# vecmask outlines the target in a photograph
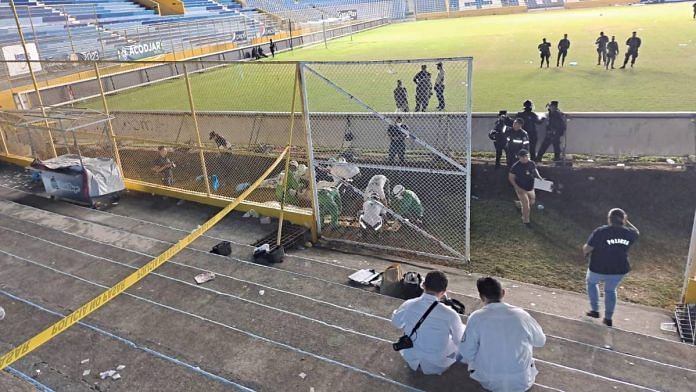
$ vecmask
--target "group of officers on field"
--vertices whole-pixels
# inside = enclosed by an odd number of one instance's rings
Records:
[[[508,167],[512,166],[517,159],[518,152],[523,149],[529,151],[530,157],[534,162],[540,162],[549,147],[554,146],[554,161],[560,161],[562,152],[561,140],[566,130],[566,118],[564,113],[560,111],[558,101],[552,101],[547,105],[548,113],[545,117],[541,117],[535,113],[532,101],[526,100],[523,104],[523,111],[519,112],[513,117],[509,116],[506,110],[499,111],[496,123],[489,133],[489,137],[494,143],[496,154],[495,168],[500,168],[502,154],[506,152],[506,162]],[[537,149],[538,135],[537,128],[542,122],[546,122],[546,134],[538,150]]]
[[[619,53],[619,45],[614,36],[610,38],[601,31],[599,36],[595,41],[598,56],[597,65],[604,65],[606,69],[614,69],[614,62]],[[625,52],[625,57],[623,65],[619,68],[624,69],[630,60],[630,66],[633,67],[638,56],[638,51],[643,41],[637,36],[637,32],[633,32],[631,36],[626,41],[627,48]],[[557,62],[556,67],[563,67],[570,47],[570,41],[568,38],[568,34],[564,34],[564,36],[559,42],[557,46],[558,50]],[[546,62],[547,69],[549,66],[549,60],[551,56],[551,43],[544,38],[538,46],[541,60],[540,65],[541,69]]]

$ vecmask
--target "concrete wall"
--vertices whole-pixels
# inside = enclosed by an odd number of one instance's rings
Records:
[[[568,113],[567,153],[619,156],[624,155],[686,156],[696,154],[696,112],[683,113]],[[234,144],[246,144],[250,142],[278,145],[285,145],[290,122],[288,113],[239,113],[199,112],[198,119],[202,134],[215,130]],[[313,143],[318,148],[340,148],[343,143],[344,132],[349,129],[354,135],[353,146],[358,149],[383,150],[388,148],[389,141],[384,123],[375,116],[364,113],[314,113],[310,115]],[[193,136],[188,114],[174,112],[114,112],[114,126],[118,135],[175,142],[174,137],[179,134],[178,142],[188,142]],[[446,117],[438,113],[411,113],[403,116],[412,133],[428,143],[442,149],[462,151],[466,124],[466,115],[462,113],[449,113]],[[472,151],[493,151],[492,143],[487,136],[495,121],[495,113],[474,113],[472,120]],[[296,145],[305,145],[304,122],[299,114],[296,118]],[[545,134],[544,125],[538,127],[540,142]],[[409,148],[416,148],[415,144],[409,141]],[[393,118],[397,114],[390,113],[386,115]]]

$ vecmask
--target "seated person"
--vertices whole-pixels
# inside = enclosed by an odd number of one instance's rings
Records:
[[[426,275],[423,285],[424,293],[419,297],[404,302],[394,313],[392,317],[392,324],[406,334],[410,334],[420,319],[435,302],[435,307],[427,316],[415,333],[411,337],[414,347],[401,350],[400,353],[411,369],[415,371],[419,369],[426,375],[434,374],[439,375],[446,371],[457,359],[458,347],[465,329],[460,317],[453,309],[438,301],[445,296],[448,283],[446,275],[440,271],[431,271]]]
[[[546,338],[539,324],[524,310],[502,302],[505,292],[500,283],[491,277],[477,279],[477,287],[484,306],[470,315],[460,350],[461,361],[467,363],[471,378],[479,382],[484,388],[493,392],[514,392],[525,391],[532,387],[538,373],[533,360],[533,347],[541,347],[545,344]]]

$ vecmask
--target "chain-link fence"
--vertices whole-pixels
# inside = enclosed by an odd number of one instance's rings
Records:
[[[110,120],[74,131],[49,133],[49,129],[62,130],[67,126],[49,114],[47,128],[39,124],[29,128],[17,126],[13,112],[3,112],[3,149],[0,153],[44,159],[67,153],[113,158],[119,164],[128,183],[152,189],[166,189],[213,198],[235,199],[271,165],[287,145],[291,146],[287,168],[283,164],[246,200],[261,209],[279,210],[283,200],[288,209],[309,217],[327,238],[456,259],[468,259],[471,84],[471,58],[433,60],[336,63],[230,62],[219,61],[151,62],[146,64],[117,62],[82,63],[84,78],[61,89],[52,88],[26,95],[29,106],[38,106],[39,97],[75,114],[101,112]],[[164,162],[172,162],[171,169],[160,170]],[[119,88],[126,76],[130,87]],[[133,84],[135,75],[141,83]]]
[[[324,237],[385,248],[462,259],[469,259],[469,219],[471,84],[471,59],[436,60],[408,61],[308,63],[304,69],[307,107],[316,173],[320,223]]]

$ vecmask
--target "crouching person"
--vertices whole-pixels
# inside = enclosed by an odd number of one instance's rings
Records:
[[[500,283],[491,277],[477,279],[477,287],[484,306],[470,315],[463,341],[460,346],[461,361],[467,364],[471,378],[479,382],[484,388],[493,392],[522,392],[531,388],[538,373],[533,360],[533,347],[541,347],[545,344],[546,338],[539,324],[524,310],[502,302],[505,292]]]
[[[403,331],[404,335],[395,346],[413,371],[420,369],[426,375],[440,375],[457,361],[458,347],[464,332],[464,326],[458,314],[451,308],[440,302],[446,292],[448,280],[445,274],[439,271],[432,271],[427,274],[423,284],[424,293],[419,297],[404,302],[394,313],[392,319],[392,324]]]

